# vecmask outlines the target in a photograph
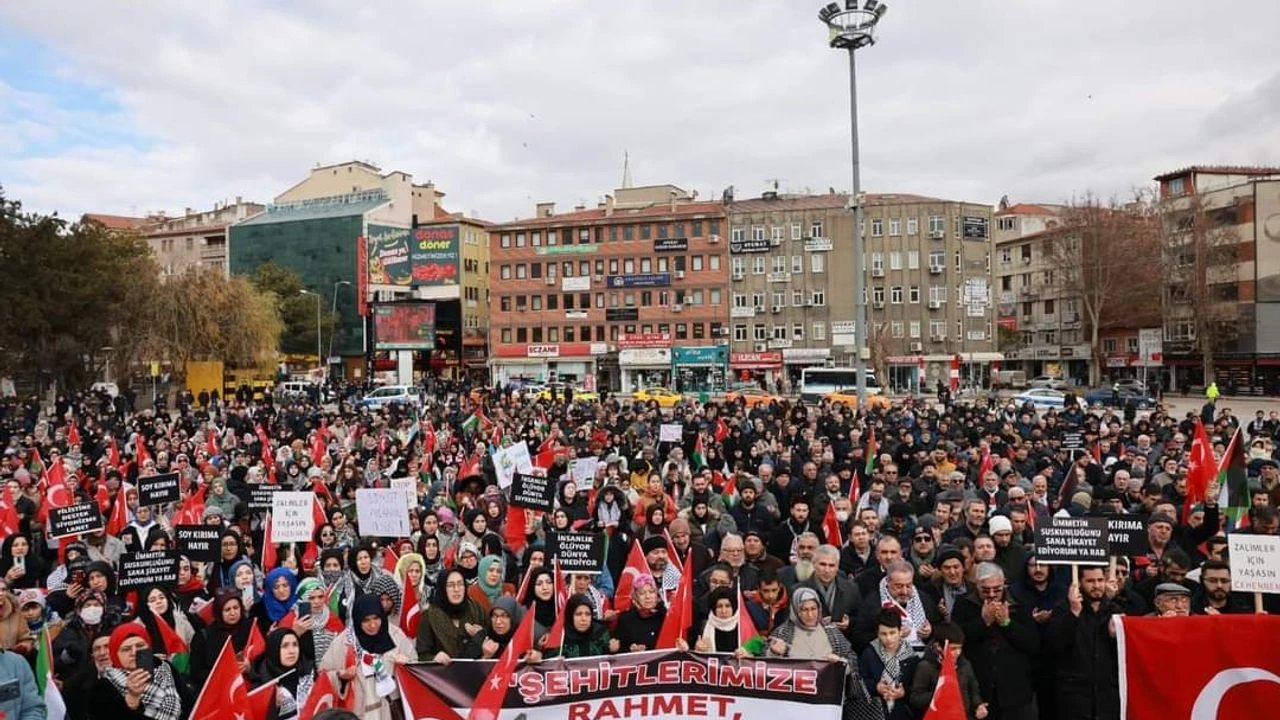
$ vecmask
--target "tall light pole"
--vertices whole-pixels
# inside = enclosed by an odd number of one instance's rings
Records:
[[[856,389],[860,402],[865,402],[866,388],[865,364],[862,355],[863,348],[868,346],[869,337],[865,293],[865,248],[862,234],[863,212],[863,194],[861,189],[856,70],[856,50],[875,44],[874,28],[887,11],[887,6],[877,0],[846,0],[843,7],[838,3],[833,2],[820,9],[819,18],[828,27],[830,47],[847,50],[849,62],[852,165],[852,185],[849,208],[853,211],[853,265],[855,306],[854,327],[856,344],[855,357]]]
[[[339,280],[334,283],[333,289],[332,300],[331,317],[336,317],[336,303],[338,288],[342,286],[351,286],[353,282],[345,280]],[[337,325],[331,331],[331,335],[328,350],[328,357],[332,358],[334,342],[336,335]],[[329,367],[327,358],[324,363],[326,369]]]
[[[300,290],[300,295],[312,295],[316,300],[316,323],[317,337],[316,341],[317,353],[317,362],[318,366],[322,366],[323,362],[322,351],[322,326],[321,322],[322,304],[322,297],[319,293],[315,293],[305,289]]]

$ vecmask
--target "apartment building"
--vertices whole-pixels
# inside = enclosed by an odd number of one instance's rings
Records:
[[[945,382],[953,358],[959,354],[965,375],[976,379],[988,376],[991,363],[1001,359],[995,350],[991,296],[991,207],[910,194],[868,194],[863,199],[869,338],[865,352],[890,388],[905,390]],[[854,334],[852,222],[848,195],[832,192],[825,195],[792,196],[769,192],[759,198],[728,203],[730,230],[729,248],[732,284],[731,337],[736,371],[780,379],[795,387],[804,367],[824,364],[851,365],[860,344]]]
[[[587,389],[629,392],[646,385],[667,385],[684,392],[724,389],[728,373],[727,317],[729,277],[722,203],[696,200],[696,196],[674,185],[631,187],[624,185],[592,208],[580,206],[558,214],[553,203],[538,203],[533,217],[490,227],[490,368],[495,381],[518,379],[571,382]]]
[[[228,228],[233,224],[247,219],[264,211],[265,205],[245,201],[237,196],[234,202],[218,202],[211,210],[200,211],[187,207],[181,216],[167,217],[163,214],[152,216],[141,234],[148,244],[165,278],[180,275],[194,268],[215,268],[225,273],[227,269],[227,248]]]
[[[1200,386],[1212,378],[1221,387],[1241,392],[1280,392],[1280,167],[1191,166],[1156,176],[1163,231],[1165,262],[1163,305],[1164,319],[1164,360],[1173,387]]]

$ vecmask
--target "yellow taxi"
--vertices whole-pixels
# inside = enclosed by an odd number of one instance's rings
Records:
[[[659,407],[666,408],[675,407],[683,398],[683,394],[664,387],[655,386],[640,389],[635,391],[631,394],[633,400],[646,403],[651,401],[657,403]]]
[[[832,404],[841,403],[851,408],[858,406],[859,402],[856,388],[842,388],[823,396],[825,400]],[[887,410],[892,406],[890,399],[882,395],[869,395],[867,402],[868,410]]]
[[[552,401],[552,391],[554,389],[557,402],[563,402],[566,395],[566,386],[561,383],[551,383],[538,392],[536,396],[537,400],[546,401]],[[574,402],[590,402],[598,400],[598,393],[591,391],[587,391],[577,387],[571,386],[567,387],[572,390]]]
[[[725,402],[735,403],[740,400],[750,407],[762,404],[766,405],[776,401],[781,402],[783,398],[778,395],[770,393],[764,390],[756,383],[735,383],[725,394]]]

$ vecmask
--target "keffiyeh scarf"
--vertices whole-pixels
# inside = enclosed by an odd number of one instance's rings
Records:
[[[919,594],[914,588],[912,594],[905,607],[899,604],[890,594],[887,587],[887,577],[881,579],[879,586],[879,595],[882,607],[895,610],[903,615],[904,623],[904,638],[913,645],[923,644],[918,632],[928,621]]]
[[[167,663],[157,663],[150,682],[141,695],[141,709],[144,716],[153,720],[179,720],[182,709],[174,678]],[[104,676],[120,694],[122,698],[126,695],[127,673],[122,669],[113,667],[106,670]]]

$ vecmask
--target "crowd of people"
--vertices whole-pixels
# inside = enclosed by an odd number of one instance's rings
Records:
[[[693,622],[677,645],[692,652],[841,661],[846,666],[846,716],[905,720],[925,714],[947,651],[956,655],[963,699],[969,718],[1100,720],[1120,717],[1113,616],[1252,613],[1254,601],[1232,592],[1225,530],[1277,534],[1280,489],[1275,421],[1247,423],[1213,407],[1181,419],[1159,410],[1141,419],[1071,405],[1061,411],[906,400],[865,413],[841,404],[684,402],[669,409],[621,398],[547,402],[457,388],[412,405],[356,410],[352,405],[200,398],[161,413],[135,412],[83,396],[62,399],[52,411],[0,403],[0,529],[0,673],[48,670],[72,718],[185,719],[228,642],[248,687],[276,683],[269,717],[285,720],[306,714],[311,691],[322,685],[354,693],[354,711],[361,717],[401,718],[394,668],[399,664],[499,657],[528,612],[537,638],[525,660],[609,655],[656,649],[664,619],[684,580],[693,583]],[[1055,514],[1128,514],[1146,527],[1150,552],[1073,572],[1037,558],[1034,529]],[[1248,440],[1249,509],[1229,522],[1215,485],[1200,502],[1187,503],[1191,438],[1201,415],[1217,456],[1239,429]],[[177,548],[174,527],[197,523],[218,529],[216,560],[181,556],[177,583],[120,589],[120,560],[129,553]],[[324,512],[310,543],[271,544],[251,489],[265,482],[314,492]],[[551,512],[517,511],[501,487],[491,452],[521,442],[556,488]],[[408,537],[363,536],[355,492],[406,477],[417,479]],[[605,549],[599,570],[559,578],[547,549],[554,533],[601,532]],[[76,502],[97,502],[105,528],[76,537],[49,540],[49,510]],[[138,506],[138,478],[172,471],[179,475],[181,501],[154,507]],[[21,692],[0,702],[4,718],[42,717],[21,712],[41,704],[24,679]],[[575,459],[598,458],[594,476],[574,477]],[[679,424],[680,440],[663,440],[662,425]]]

